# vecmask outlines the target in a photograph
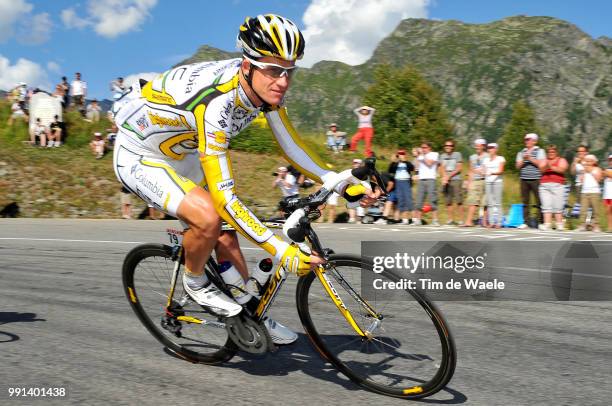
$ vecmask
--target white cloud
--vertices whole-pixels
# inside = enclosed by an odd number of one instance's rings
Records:
[[[131,86],[136,81],[141,78],[150,81],[156,77],[161,74],[160,73],[154,72],[141,72],[143,73],[138,73],[129,75],[125,77],[124,78],[124,85],[127,87]]]
[[[50,88],[50,83],[47,76],[47,73],[43,67],[36,63],[23,58],[18,59],[12,66],[10,60],[0,54],[0,89],[9,90],[15,87],[17,83],[22,81],[28,84],[29,87],[38,87],[42,89],[49,90]]]
[[[21,22],[18,37],[18,41],[25,44],[36,45],[44,43],[50,38],[50,35],[53,25],[48,13],[45,12],[24,18]]]
[[[65,27],[70,29],[74,28],[81,29],[91,24],[90,22],[85,19],[79,17],[74,9],[75,8],[69,8],[61,11],[60,16],[63,23]]]
[[[131,31],[139,30],[140,27],[150,15],[149,11],[157,4],[157,0],[89,0],[87,7],[87,17],[81,17],[77,14],[74,8],[68,8],[61,11],[61,18],[66,28],[76,28],[81,29],[88,26],[92,26],[95,32],[104,37],[109,38],[114,38]]]
[[[24,18],[33,9],[32,5],[23,0],[0,0],[0,42],[3,42],[9,39],[13,34],[13,28],[14,24]]]
[[[53,72],[51,73],[59,74],[61,73],[61,69],[60,65],[53,61],[49,61],[46,66],[48,71]]]
[[[425,0],[313,0],[306,10],[303,16],[303,21],[305,25],[304,34],[306,45],[304,57],[298,64],[308,67],[321,60],[334,60],[353,65],[364,63],[371,55],[379,41],[391,33],[402,19],[411,17],[418,18],[427,18],[427,8],[431,1]]]

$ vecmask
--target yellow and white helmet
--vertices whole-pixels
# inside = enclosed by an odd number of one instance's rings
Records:
[[[240,27],[237,39],[238,46],[240,47],[245,55],[253,59],[258,59],[267,56],[277,57],[289,61],[294,61],[301,58],[304,52],[305,42],[302,34],[295,24],[290,20],[280,16],[272,14],[260,15],[254,18],[247,17],[244,22]]]

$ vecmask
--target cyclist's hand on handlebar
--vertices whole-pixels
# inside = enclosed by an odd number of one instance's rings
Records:
[[[359,202],[362,207],[368,207],[374,204],[377,200],[381,193],[377,193],[371,190],[368,190],[368,192],[362,198]]]
[[[375,203],[379,195],[371,189],[366,187],[361,184],[347,186],[345,193],[345,199],[349,202],[349,206],[351,207],[359,205],[363,207],[368,207]]]
[[[324,260],[315,253],[313,254],[308,254],[299,249],[298,245],[291,244],[286,249],[281,259],[283,265],[287,271],[295,273],[299,276],[305,275],[314,268],[324,263]]]

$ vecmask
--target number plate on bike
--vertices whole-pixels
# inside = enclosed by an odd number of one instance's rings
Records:
[[[174,229],[169,228],[165,230],[169,239],[170,245],[175,246],[181,246],[184,232],[185,231]]]

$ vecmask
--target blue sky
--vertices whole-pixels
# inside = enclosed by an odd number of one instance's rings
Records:
[[[307,47],[304,65],[308,66],[321,59],[337,59],[350,64],[364,63],[378,42],[391,32],[403,17],[421,17],[445,20],[452,19],[473,23],[485,23],[517,14],[553,16],[569,21],[593,37],[612,36],[612,2],[603,0],[565,1],[539,0],[488,1],[482,0],[305,0],[296,1],[264,0],[188,1],[151,0],[82,0],[78,2],[63,0],[48,1],[36,0],[0,0],[0,88],[7,89],[22,79],[30,84],[49,88],[65,75],[70,78],[79,70],[89,85],[89,96],[109,99],[108,82],[115,77],[150,72],[161,72],[190,55],[201,45],[206,44],[226,50],[235,50],[236,30],[246,16],[270,12],[280,14],[295,21],[307,36]]]

